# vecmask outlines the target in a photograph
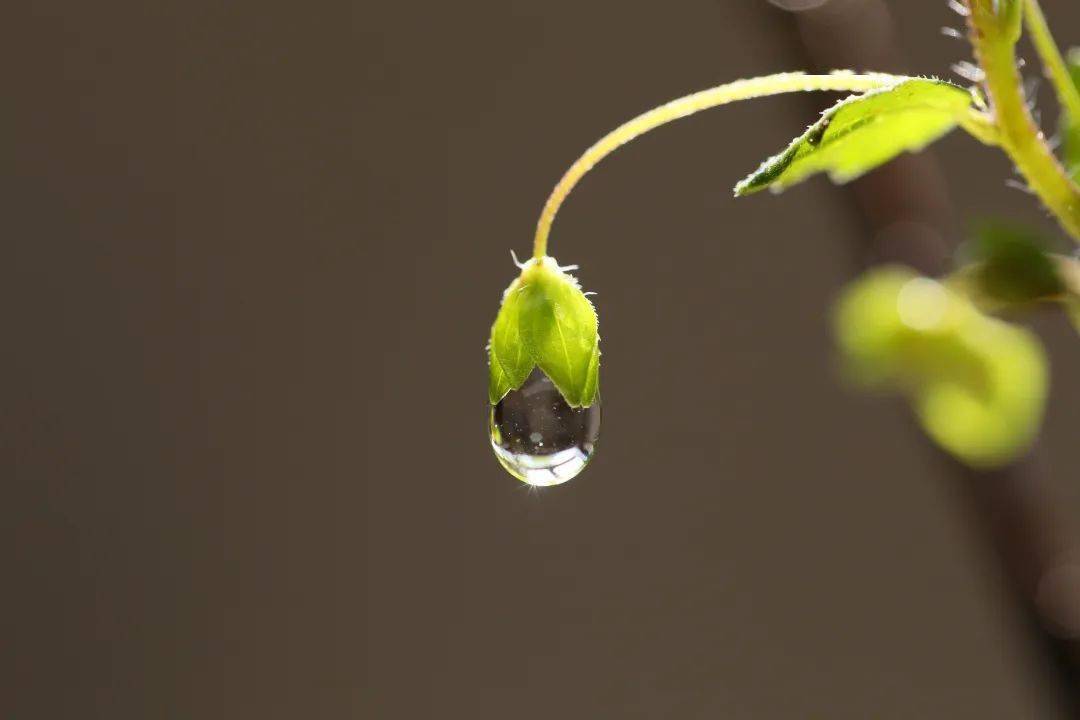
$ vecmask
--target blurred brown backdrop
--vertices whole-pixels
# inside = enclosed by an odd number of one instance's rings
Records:
[[[597,461],[571,485],[532,493],[501,471],[485,443],[485,341],[501,291],[514,275],[508,251],[527,252],[538,207],[565,166],[605,130],[655,103],[726,80],[806,65],[791,39],[790,17],[758,0],[700,0],[665,4],[482,1],[465,3],[33,3],[10,26],[4,310],[9,368],[3,396],[5,572],[0,717],[459,718],[1055,718],[1040,660],[946,471],[895,404],[847,392],[835,374],[825,310],[859,267],[863,225],[844,191],[818,179],[779,198],[730,199],[731,184],[800,131],[831,98],[783,97],[709,112],[650,134],[607,161],[571,198],[554,229],[552,254],[578,264],[602,316],[604,425]],[[1079,515],[1080,342],[1060,318],[1035,319],[1052,353],[1054,390],[1036,462]],[[1013,216],[1050,228],[1032,199],[1006,187],[1007,162],[957,133],[937,148],[959,214]],[[938,1],[891,4],[907,66],[881,69],[943,74],[967,49],[938,30],[959,20]],[[1065,0],[1045,0],[1061,42],[1080,44],[1080,8]]]

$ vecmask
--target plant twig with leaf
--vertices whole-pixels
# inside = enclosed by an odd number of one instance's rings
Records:
[[[837,71],[827,74],[782,73],[732,82],[665,103],[623,124],[596,142],[567,170],[544,205],[537,225],[532,258],[519,266],[521,273],[506,291],[489,342],[489,398],[494,410],[538,369],[551,380],[568,408],[588,408],[598,399],[600,340],[595,310],[574,279],[548,255],[550,232],[559,208],[582,177],[611,152],[651,129],[697,112],[733,102],[793,92],[824,91],[856,93],[831,106],[806,131],[735,186],[736,197],[767,189],[777,193],[821,172],[837,183],[846,183],[906,152],[917,152],[959,126],[981,143],[1004,150],[1031,190],[1074,242],[1080,242],[1080,193],[1070,161],[1080,156],[1080,97],[1072,67],[1059,53],[1037,0],[967,0],[960,6],[967,18],[969,39],[983,79],[980,86],[966,88],[935,78]],[[1000,243],[954,278],[939,282],[896,267],[873,271],[855,283],[838,304],[835,316],[839,346],[853,377],[873,385],[887,384],[907,394],[925,430],[940,445],[972,466],[1005,464],[1026,450],[1038,430],[1048,385],[1047,363],[1040,343],[1030,332],[987,314],[988,309],[1046,300],[1078,306],[1077,263],[1069,256],[1057,256],[1036,264],[1051,278],[1023,286],[1022,268],[1014,270],[1009,255],[994,254]],[[1058,160],[1033,117],[1017,65],[1015,46],[1026,26],[1063,109],[1066,162]],[[1025,247],[1020,256],[1044,258],[1043,250]],[[1006,282],[1015,274],[1021,284]]]

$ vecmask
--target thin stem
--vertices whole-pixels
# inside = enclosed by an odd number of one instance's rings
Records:
[[[1025,20],[1027,29],[1043,64],[1047,76],[1053,85],[1062,108],[1073,118],[1080,118],[1080,94],[1052,36],[1045,16],[1037,0],[1025,0]]]
[[[1000,144],[998,129],[992,116],[971,107],[966,114],[961,117],[960,124],[970,135],[984,144],[990,146],[996,146]]]
[[[992,112],[999,130],[999,143],[1028,184],[1067,232],[1075,239],[1080,240],[1080,189],[1072,181],[1047,144],[1028,107],[1017,66],[1014,42],[995,11],[993,0],[968,0],[970,11],[970,38],[975,55],[985,74],[985,83],[992,105]]]
[[[801,73],[782,73],[756,78],[736,81],[679,98],[649,111],[623,124],[605,136],[586,151],[565,173],[548,198],[539,218],[534,243],[534,258],[541,258],[546,255],[550,229],[560,206],[579,180],[602,159],[621,146],[646,132],[674,120],[685,117],[700,111],[736,101],[801,91],[845,91],[862,92],[889,86],[907,78],[881,73],[858,74],[846,71],[839,71],[825,75],[813,75]]]

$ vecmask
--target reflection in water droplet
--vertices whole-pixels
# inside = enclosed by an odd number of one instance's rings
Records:
[[[579,474],[593,455],[598,437],[601,416],[599,396],[589,408],[571,408],[547,376],[537,368],[532,373],[521,388],[508,394],[490,410],[489,429],[492,446],[496,456],[505,469],[520,480],[535,486],[557,485],[567,481]]]

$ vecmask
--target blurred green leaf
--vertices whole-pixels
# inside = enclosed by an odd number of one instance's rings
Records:
[[[966,265],[961,274],[975,284],[974,293],[978,299],[1013,305],[1055,298],[1066,291],[1066,285],[1060,273],[1059,263],[1046,249],[1046,242],[1038,232],[1018,225],[999,222],[984,223],[975,233],[975,238],[964,245],[960,253]]]
[[[847,376],[861,385],[874,386],[895,380],[901,372],[899,347],[905,328],[897,311],[897,298],[902,288],[917,275],[905,268],[888,266],[873,271],[852,282],[844,291],[834,310],[834,329]]]
[[[1075,328],[1080,332],[1080,300],[1071,300],[1068,305],[1068,312]]]
[[[1061,273],[1070,291],[1065,299],[1066,309],[1076,329],[1080,333],[1080,258],[1059,259],[1059,265]]]
[[[571,407],[589,406],[594,402],[598,387],[599,359],[599,340],[595,310],[575,279],[561,270],[553,259],[545,257],[542,263],[530,262],[521,275],[522,288],[520,297],[519,324],[521,339],[534,361],[553,382]]]
[[[924,430],[936,443],[967,464],[978,467],[995,466],[1010,462],[1028,449],[1041,423],[1048,383],[1047,361],[1041,345],[1031,332],[982,314],[965,298],[932,279],[921,277],[906,268],[892,267],[871,271],[850,285],[838,303],[834,318],[838,343],[849,375],[864,385],[892,387],[906,393]]]
[[[1071,118],[1068,112],[1063,112],[1060,121],[1060,131],[1062,142],[1063,161],[1074,180],[1080,181],[1080,118]],[[1071,48],[1067,56],[1066,61],[1074,83],[1080,89],[1080,48]]]
[[[1028,450],[1041,424],[1048,383],[1047,361],[1041,344],[1033,334],[1023,329],[997,320],[985,318],[982,323],[973,323],[962,332],[958,341],[984,364],[987,393],[976,393],[959,378],[944,378],[927,383],[916,392],[914,402],[916,412],[928,435],[948,451],[972,466],[999,466],[1014,460]]]
[[[520,278],[516,278],[504,293],[502,303],[492,330],[488,349],[489,353],[489,399],[492,404],[497,403],[508,392],[521,386],[536,364],[520,338],[519,315],[521,300],[522,283]]]
[[[972,104],[972,96],[967,90],[940,80],[911,78],[890,87],[847,98],[823,113],[822,118],[792,142],[786,150],[764,162],[759,169],[734,187],[737,196],[750,194],[768,187],[775,191],[783,190],[817,173],[826,172],[835,183],[846,183],[907,151],[918,151],[953,129]]]

